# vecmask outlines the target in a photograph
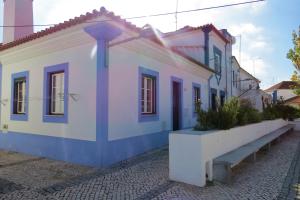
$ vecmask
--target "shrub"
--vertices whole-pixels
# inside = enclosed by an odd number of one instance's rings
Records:
[[[237,98],[232,98],[232,99],[226,102],[225,103],[223,107],[219,106],[218,107],[216,111],[211,110],[205,111],[201,109],[199,105],[198,108],[197,115],[198,113],[197,122],[198,122],[196,126],[195,125],[195,130],[202,130],[202,131],[216,128],[219,129],[229,129],[235,126],[237,121],[237,117],[239,106],[239,102]]]
[[[280,118],[280,115],[277,109],[272,104],[268,104],[263,111],[262,116],[263,114],[263,119],[266,120],[273,120],[277,118]]]
[[[237,117],[237,124],[240,125],[244,125],[253,123],[257,123],[262,121],[262,116],[260,112],[252,107],[251,102],[248,100],[243,99],[243,100],[240,101],[240,106],[239,111]]]
[[[278,114],[278,117],[285,119],[283,120],[288,120],[293,121],[294,119],[299,117],[299,109],[298,109],[295,107],[289,105],[285,105],[280,103],[275,105],[274,104],[274,109],[276,109]]]
[[[246,100],[240,100],[240,102],[237,98],[233,98],[225,102],[223,106],[218,105],[216,111],[211,110],[205,111],[200,108],[201,102],[197,108],[197,125],[195,126],[195,130],[200,130],[202,131],[214,129],[220,129],[224,130],[229,129],[237,125],[244,125],[261,122],[263,120],[273,120],[278,118],[282,118],[286,120],[293,120],[300,117],[300,109],[291,106],[285,105],[279,101],[277,104],[267,104],[262,113],[252,107],[250,101]]]
[[[216,112],[210,109],[207,111],[202,110],[201,107],[201,103],[200,101],[197,105],[197,122],[198,122],[196,126],[195,125],[195,130],[199,130],[204,131],[216,128],[214,124],[214,121],[217,120]]]
[[[219,107],[218,118],[217,128],[224,130],[229,129],[235,126],[237,122],[237,117],[239,110],[239,100],[236,98],[229,99],[231,100],[226,101],[222,107]]]

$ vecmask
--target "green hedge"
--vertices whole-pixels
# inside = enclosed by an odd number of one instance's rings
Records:
[[[281,118],[287,120],[293,120],[300,117],[300,109],[290,106],[284,104],[279,102],[275,104],[269,104],[264,108],[263,112],[259,112],[259,111],[252,107],[251,103],[247,100],[239,100],[234,97],[225,102],[223,106],[218,105],[216,110],[214,111],[210,109],[207,111],[200,109],[201,105],[201,102],[199,103],[197,111],[197,123],[194,129],[203,131],[208,130],[217,129],[226,130],[238,126],[261,122],[263,120],[272,120]]]

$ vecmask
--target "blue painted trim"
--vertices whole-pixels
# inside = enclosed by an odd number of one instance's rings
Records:
[[[213,46],[214,58],[215,58],[215,55],[219,55],[220,59],[220,71],[217,71],[217,70],[215,63],[215,59],[214,61],[214,68],[216,73],[220,75],[222,74],[222,51],[218,48],[215,46]]]
[[[222,77],[222,51],[218,48],[215,46],[213,46],[214,60],[214,67],[216,74],[215,72],[215,76],[217,81],[218,86],[220,83],[220,81]],[[215,57],[217,54],[220,58],[220,67],[219,71],[218,71],[215,61]]]
[[[10,114],[10,120],[19,121],[28,121],[28,109],[29,103],[28,99],[29,97],[29,71],[23,71],[25,72],[21,72],[12,74],[11,79],[11,102],[10,100],[11,106],[10,105],[11,110]],[[25,113],[23,114],[15,114],[13,113],[14,107],[14,89],[15,84],[14,83],[17,78],[24,78],[26,79],[25,88]]]
[[[195,110],[195,105],[194,98],[195,100],[194,88],[198,88],[199,90],[200,98],[201,100],[201,85],[197,83],[194,83],[193,81],[192,86],[192,117],[196,117],[197,115],[196,109],[195,111],[194,108]]]
[[[98,41],[101,40],[108,41],[112,40],[122,34],[122,30],[109,23],[105,22],[99,22],[84,28],[85,32]]]
[[[274,91],[273,92],[273,103],[275,104],[277,101],[278,97],[277,90],[276,90]]]
[[[159,72],[147,68],[141,67],[139,67],[138,72],[138,122],[142,122],[157,121],[159,120]],[[141,105],[141,100],[142,96],[141,91],[142,81],[142,77],[143,75],[147,75],[150,76],[155,77],[156,81],[156,95],[155,93],[156,101],[156,105],[155,103],[156,109],[155,107],[156,113],[154,114],[150,114],[144,115],[142,114]]]
[[[108,78],[109,69],[107,65],[106,54],[108,51],[107,41],[103,40],[97,40],[97,75],[96,98],[97,102],[96,107],[96,135],[97,147],[98,147],[97,151],[99,152],[98,157],[98,165],[103,166],[103,156],[105,156],[105,152],[107,148],[108,134],[108,110],[109,98],[108,100],[109,92],[108,93],[109,76]]]
[[[56,65],[50,66],[44,68],[44,75],[43,96],[43,122],[54,123],[68,123],[68,100],[69,100],[68,96],[69,92],[68,93],[69,73],[69,64],[67,63],[64,63]],[[48,111],[49,105],[50,104],[49,89],[50,77],[51,73],[59,72],[61,71],[65,72],[64,73],[64,114],[62,115],[50,115]]]
[[[205,63],[208,67],[210,67],[209,62],[209,34],[210,30],[209,29],[205,29],[204,32],[204,44],[205,42],[204,47]]]
[[[96,68],[97,72],[96,93],[96,133],[97,153],[97,166],[104,166],[104,158],[108,152],[105,151],[108,147],[108,120],[109,94],[108,89],[109,85],[109,78],[108,74],[109,66],[108,54],[109,54],[108,42],[121,35],[122,31],[118,28],[106,22],[100,22],[102,23],[97,23],[84,28],[85,32],[87,33],[97,41],[97,64]]]
[[[210,82],[213,76],[212,74],[208,79],[208,109],[211,108],[211,86]]]
[[[5,134],[1,133],[0,136],[0,148],[11,151],[20,152],[28,154],[37,156],[41,156],[53,159],[65,161],[80,164],[92,166],[96,166],[96,142],[90,141],[81,140],[56,137],[25,133],[13,132],[9,132]]]
[[[180,114],[179,113],[180,119],[179,117],[180,121],[179,126],[180,128],[178,129],[184,129],[183,122],[183,80],[180,78],[173,76],[171,76],[170,84],[171,90],[170,89],[171,93],[170,97],[171,99],[171,121],[170,119],[171,128],[169,129],[173,130],[173,82],[181,83],[180,84],[180,94],[181,92],[180,96],[181,100],[180,98],[180,110],[179,108]]]
[[[2,104],[2,65],[0,62],[0,124],[1,126],[1,121],[2,117],[1,119]]]
[[[169,131],[162,131],[164,132],[153,133],[140,136],[132,137],[124,139],[109,141],[108,143],[108,147],[105,152],[110,152],[104,154],[103,162],[104,166],[108,166],[112,164],[129,158],[143,153],[150,150],[161,147],[168,144],[168,139]]]
[[[99,149],[97,141],[92,141],[73,139],[26,133],[14,132],[9,132],[4,134],[0,131],[0,149],[25,153],[32,155],[46,157],[52,159],[65,161],[73,163],[91,166],[100,167],[108,166],[117,162],[145,152],[149,150],[164,146],[164,145],[168,144],[168,137],[169,131],[163,131],[165,132],[152,133],[145,135],[128,138],[124,139],[109,141],[103,153],[103,161],[100,166],[98,160],[100,152],[96,151]]]

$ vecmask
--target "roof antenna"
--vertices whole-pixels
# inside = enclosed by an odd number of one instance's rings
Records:
[[[178,30],[178,6],[179,0],[176,0],[176,8],[175,17],[176,31]]]

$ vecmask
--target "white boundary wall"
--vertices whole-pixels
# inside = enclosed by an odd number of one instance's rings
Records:
[[[289,123],[281,119],[276,119],[278,120],[266,121],[259,123],[233,128],[229,130],[205,131],[182,130],[174,132],[169,135],[169,169],[170,167],[169,175],[171,180],[182,182],[203,187],[206,183],[206,172],[211,180],[212,178],[212,163],[213,159],[228,152],[259,138],[267,134],[288,124]]]
[[[295,131],[300,131],[300,118],[296,119],[294,121],[290,121],[289,124],[291,124],[295,125],[294,128]]]

